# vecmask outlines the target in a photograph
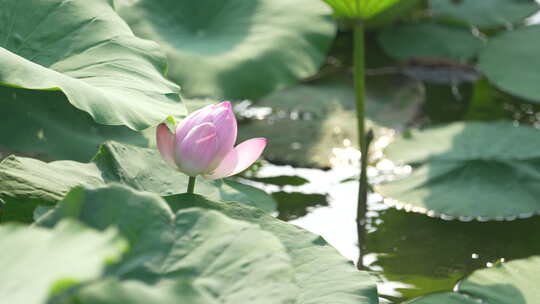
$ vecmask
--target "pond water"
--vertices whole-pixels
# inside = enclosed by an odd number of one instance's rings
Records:
[[[441,291],[450,291],[460,279],[477,269],[491,266],[497,263],[540,254],[540,236],[534,233],[540,226],[540,217],[504,222],[471,222],[449,221],[420,214],[410,213],[386,206],[379,194],[371,193],[369,197],[366,246],[363,261],[368,270],[373,272],[378,279],[378,288],[382,303],[400,303],[418,296]],[[338,166],[328,171],[266,164],[256,174],[260,177],[276,177],[271,184],[251,182],[273,194],[280,204],[278,217],[322,236],[344,256],[353,261],[357,261],[359,255],[355,221],[356,213],[357,182],[352,178],[358,170],[356,166]],[[394,167],[388,160],[380,159],[367,173],[374,184],[408,173],[409,168]],[[287,181],[296,181],[291,185],[286,185]],[[305,183],[300,185],[299,180]]]

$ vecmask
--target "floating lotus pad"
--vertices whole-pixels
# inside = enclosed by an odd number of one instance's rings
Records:
[[[462,21],[481,28],[491,28],[511,25],[515,23],[521,22],[526,18],[537,12],[540,8],[539,4],[532,0],[461,0],[457,1],[453,0],[431,0],[431,5],[434,15],[449,17]]]
[[[422,131],[414,131],[405,134],[389,146],[386,151],[387,156],[396,163],[413,165],[414,169],[410,176],[377,186],[377,191],[385,197],[385,202],[408,211],[426,213],[431,216],[441,216],[448,219],[458,218],[462,220],[509,220],[528,217],[540,212],[540,203],[536,198],[540,196],[540,130],[527,127],[516,127],[510,122],[500,122],[489,123],[479,122],[455,123]]]
[[[503,33],[491,39],[480,54],[479,63],[479,68],[491,82],[501,89],[516,96],[535,102],[540,102],[540,86],[537,85],[540,81],[540,75],[538,71],[540,68],[540,59],[538,55],[538,50],[540,47],[540,25],[534,25]]]
[[[384,29],[379,36],[379,41],[386,53],[398,60],[406,60],[425,57],[432,58],[442,58],[451,59],[459,61],[465,61],[475,56],[483,46],[483,42],[478,38],[473,35],[469,29],[463,27],[446,25],[431,23],[421,23],[417,24],[401,25]]]

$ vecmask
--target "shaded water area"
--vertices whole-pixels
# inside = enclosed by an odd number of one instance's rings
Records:
[[[473,222],[450,221],[395,209],[385,205],[381,196],[373,192],[369,196],[366,249],[364,256],[364,264],[377,278],[381,303],[402,303],[413,298],[435,292],[452,290],[458,281],[475,270],[492,266],[496,263],[527,257],[540,253],[540,236],[534,233],[540,226],[540,217],[504,222]],[[339,166],[330,170],[307,169],[265,164],[256,174],[259,178],[254,184],[273,194],[279,204],[278,217],[322,236],[344,256],[355,262],[359,255],[355,222],[356,212],[357,183],[353,178],[358,169],[354,166]],[[381,159],[367,171],[372,183],[380,183],[407,173],[410,169],[406,167],[395,167],[387,160]]]

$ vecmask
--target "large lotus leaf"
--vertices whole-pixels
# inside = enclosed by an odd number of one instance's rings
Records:
[[[255,103],[255,109],[268,109],[272,112],[263,119],[254,119],[242,125],[239,131],[239,136],[244,139],[259,136],[267,137],[270,143],[265,152],[265,158],[276,163],[284,163],[307,167],[329,167],[334,156],[333,148],[347,149],[355,146],[357,137],[354,87],[351,79],[346,77],[331,77],[303,84],[274,93]],[[418,83],[405,77],[391,76],[368,77],[367,86],[367,116],[370,121],[369,126],[380,131],[380,126],[399,127],[408,122],[415,114],[423,98],[422,90]]]
[[[90,163],[82,163],[71,161],[59,161],[48,163],[29,158],[11,156],[3,160],[0,164],[0,199],[6,203],[1,220],[6,221],[14,220],[23,221],[31,221],[33,211],[38,204],[51,205],[62,199],[69,189],[77,185],[83,185],[89,187],[94,187],[112,183],[121,183],[137,189],[156,193],[162,196],[186,192],[188,177],[167,165],[162,159],[157,150],[126,145],[114,142],[109,142],[103,145]],[[252,205],[267,211],[273,211],[276,207],[275,201],[262,190],[231,180],[207,180],[199,178],[196,187],[196,192],[214,199],[233,200]]]
[[[476,299],[469,296],[458,293],[452,292],[448,292],[446,293],[438,293],[422,297],[406,303],[409,304],[476,304],[480,303]]]
[[[75,284],[94,279],[100,276],[105,265],[112,261],[116,261],[126,249],[126,242],[113,230],[98,232],[71,221],[63,221],[53,230],[38,228],[31,228],[15,225],[0,226],[0,269],[2,269],[0,276],[0,297],[3,303],[43,304],[49,296]]]
[[[61,92],[47,91],[34,91],[4,87],[0,86],[0,102],[2,109],[0,113],[0,120],[2,124],[0,131],[0,149],[48,160],[61,159],[69,159],[79,161],[88,161],[102,142],[108,140],[115,140],[143,146],[147,145],[147,140],[143,135],[124,126],[110,126],[98,124],[86,113],[66,104],[65,97]]]
[[[124,284],[113,281],[82,292],[81,299],[103,299],[101,303],[129,303],[139,295],[151,302],[160,297],[180,296],[187,303],[377,303],[376,289],[367,273],[356,271],[351,263],[346,262],[338,253],[319,237],[290,224],[278,220],[258,209],[234,202],[210,201],[201,196],[186,194],[167,197],[169,205],[157,195],[138,192],[119,185],[106,188],[92,189],[75,188],[56,208],[39,219],[38,224],[49,226],[64,218],[76,218],[93,227],[103,229],[110,225],[114,225],[127,236],[133,249],[120,266],[109,272],[121,272]],[[135,280],[157,283],[155,292],[137,291]],[[216,295],[221,301],[215,302]]]
[[[131,249],[114,270],[108,270],[113,274],[121,274],[123,278],[154,284],[159,281],[166,280],[157,286],[147,286],[138,292],[129,294],[128,298],[121,298],[122,292],[109,290],[115,286],[107,284],[108,293],[101,290],[93,296],[89,295],[83,297],[99,297],[87,303],[133,303],[144,299],[145,289],[170,290],[164,286],[170,286],[172,290],[162,295],[155,291],[155,298],[148,297],[146,303],[167,303],[164,298],[173,296],[175,300],[168,303],[239,303],[258,297],[266,299],[260,303],[290,303],[297,289],[294,279],[294,270],[289,256],[278,238],[254,224],[232,219],[216,211],[193,208],[186,209],[173,213],[164,200],[155,194],[137,192],[126,187],[112,186],[92,190],[77,188],[70,192],[54,211],[44,217],[41,223],[51,225],[61,218],[75,218],[97,229],[103,229],[114,225],[128,239]],[[120,290],[129,289],[130,284],[117,286]]]
[[[356,271],[351,262],[344,259],[335,249],[330,246],[320,237],[293,225],[278,220],[266,213],[249,206],[231,202],[224,203],[209,200],[200,196],[182,194],[165,198],[174,210],[195,207],[202,207],[219,211],[235,219],[242,220],[257,224],[264,230],[270,232],[278,237],[287,249],[296,270],[295,280],[300,288],[300,292],[297,296],[296,302],[305,304],[318,303],[377,303],[377,292],[367,273]]]
[[[454,293],[447,293],[421,298],[410,303],[417,304],[440,303],[457,304],[481,303],[500,304],[505,304],[512,303],[519,304],[536,303],[540,296],[540,291],[538,288],[538,282],[540,279],[540,256],[534,256],[527,259],[516,260],[506,263],[498,263],[493,267],[476,271],[457,285]]]
[[[136,280],[122,281],[111,279],[90,285],[78,291],[66,304],[140,304],[157,303],[161,304],[176,303],[203,304],[228,304],[245,303],[278,304],[293,303],[294,294],[289,287],[282,284],[287,278],[286,274],[278,272],[288,270],[284,267],[278,268],[273,261],[267,261],[271,271],[259,271],[265,266],[260,261],[258,265],[237,265],[241,262],[252,262],[247,258],[232,256],[234,250],[240,250],[244,249],[233,247],[218,257],[220,259],[228,259],[236,264],[228,267],[224,267],[224,271],[229,271],[228,278],[223,278],[221,273],[208,272],[194,278],[162,281],[154,284],[147,284]],[[205,271],[204,265],[198,264],[193,271]],[[260,249],[273,249],[266,246],[256,249],[261,254]],[[252,273],[262,273],[255,278]],[[244,276],[242,272],[252,271]],[[210,263],[212,261],[196,261]],[[214,257],[219,254],[211,253]],[[266,241],[260,241],[265,245]],[[280,280],[276,282],[276,277]]]
[[[522,21],[539,10],[540,6],[533,0],[461,0],[457,1],[453,0],[431,0],[431,9],[436,16],[443,16],[448,17],[462,21],[481,28],[491,28],[510,25]]]
[[[302,78],[308,77],[316,73],[334,36],[335,26],[331,18],[330,9],[320,1],[306,0],[247,0],[201,0],[197,1],[155,0],[142,0],[138,1],[116,0],[119,13],[130,25],[136,34],[156,41],[165,48],[172,64],[169,70],[169,77],[181,85],[185,94],[191,97],[207,96],[231,99],[256,98],[291,84]]]
[[[135,37],[128,26],[115,12],[110,0],[80,1],[50,0],[22,0],[18,1],[0,0],[0,27],[0,84],[30,89],[45,90],[61,90],[73,106],[90,114],[96,122],[109,125],[125,125],[136,130],[144,129],[161,121],[169,115],[183,116],[185,110],[179,100],[178,87],[164,78],[163,73],[166,69],[166,59],[155,43]]]
[[[382,31],[379,37],[379,41],[386,53],[398,60],[406,60],[425,57],[437,57],[446,58],[463,61],[474,57],[483,46],[483,42],[472,34],[470,30],[466,28],[432,23],[419,23],[390,27]]]
[[[410,176],[378,186],[377,190],[386,198],[385,202],[403,207],[407,210],[452,218],[488,220],[499,219],[514,219],[518,217],[528,217],[540,211],[540,203],[537,198],[540,194],[540,130],[528,127],[516,127],[510,122],[500,122],[488,123],[480,122],[456,123],[421,131],[412,131],[394,142],[386,150],[388,157],[395,162],[413,164],[415,168]]]
[[[540,76],[538,72],[540,68],[540,59],[537,55],[537,51],[540,46],[540,25],[534,25],[512,31],[506,32],[490,40],[487,45],[480,54],[479,64],[479,68],[486,76],[490,81],[503,90],[516,96],[527,99],[531,101],[540,102],[540,88],[538,84],[540,81]]]
[[[322,0],[327,3],[333,8],[335,13],[337,17],[355,18],[359,18],[368,19],[380,13],[389,8],[401,0]]]

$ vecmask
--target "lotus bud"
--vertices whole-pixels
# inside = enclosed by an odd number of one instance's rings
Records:
[[[158,149],[166,162],[180,171],[192,177],[199,175],[209,179],[216,179],[223,178],[237,174],[245,170],[259,158],[267,144],[267,140],[263,138],[252,138],[241,143],[235,147],[237,132],[237,123],[230,102],[226,101],[221,103],[207,106],[192,113],[181,122],[173,133],[165,123],[159,124],[156,136]]]

